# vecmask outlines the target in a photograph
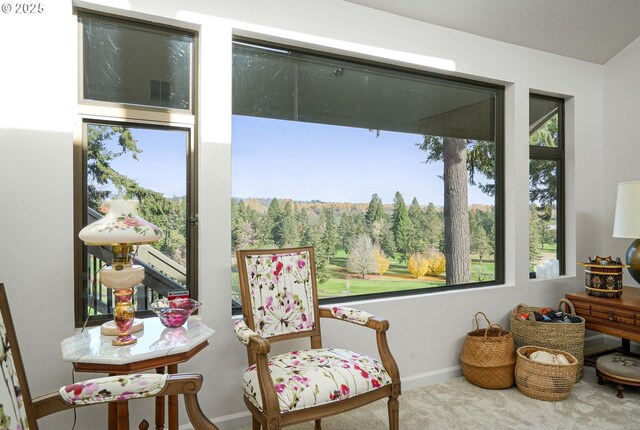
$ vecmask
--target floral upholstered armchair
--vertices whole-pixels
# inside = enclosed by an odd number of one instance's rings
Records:
[[[274,430],[298,422],[314,420],[316,430],[321,428],[321,418],[332,415],[387,397],[390,430],[399,429],[399,406],[400,384],[398,368],[387,344],[386,335],[389,325],[387,321],[358,310],[337,306],[322,308],[318,306],[313,247],[274,250],[243,250],[236,252],[244,318],[234,324],[235,334],[247,348],[249,365],[242,380],[245,403],[252,414],[254,430]],[[380,360],[350,350],[321,347],[320,318],[334,318],[375,330]],[[271,342],[302,337],[310,337],[311,349],[300,350],[269,357]]]
[[[83,406],[158,396],[177,395],[184,395],[187,412],[192,425],[197,430],[218,430],[202,413],[196,396],[202,385],[202,376],[198,374],[137,374],[113,376],[88,380],[63,387],[56,391],[33,400],[31,398],[5,290],[4,284],[0,283],[0,365],[5,384],[0,384],[0,429],[21,430],[38,430],[37,419],[67,409]],[[139,428],[149,428],[145,420]],[[128,428],[128,422],[124,422],[120,428]]]

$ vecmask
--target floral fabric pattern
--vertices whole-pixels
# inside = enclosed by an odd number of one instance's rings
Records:
[[[288,253],[268,255],[246,255],[245,262],[247,269],[252,310],[256,332],[263,337],[268,337],[295,332],[312,331],[315,327],[315,321],[309,252],[305,251],[298,253]]]
[[[366,325],[369,319],[375,315],[352,308],[346,307],[332,306],[330,310],[332,314],[335,318],[342,319],[354,323],[361,325]]]
[[[29,428],[25,407],[22,395],[22,391],[18,380],[18,376],[13,357],[11,346],[8,339],[3,319],[0,316],[0,369],[4,382],[1,386],[0,391],[0,429],[5,430],[28,430]]]
[[[244,320],[237,320],[234,324],[234,331],[236,335],[240,341],[243,345],[248,346],[250,341],[250,337],[258,335],[258,334],[249,328],[246,324]]]
[[[85,405],[116,401],[123,401],[131,399],[142,398],[153,396],[159,392],[165,385],[169,374],[133,374],[131,375],[121,375],[92,379],[62,387],[59,391],[61,397],[66,403],[77,405]]]
[[[281,412],[285,413],[341,400],[371,391],[391,383],[391,378],[380,362],[372,357],[341,349],[311,349],[292,352],[275,356],[269,360],[268,364],[278,397]],[[251,365],[243,376],[243,389],[245,394],[256,407],[262,410],[262,400],[257,375],[256,365]]]

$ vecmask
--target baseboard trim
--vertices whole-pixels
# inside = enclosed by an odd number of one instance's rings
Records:
[[[401,378],[402,389],[405,390],[421,387],[441,382],[450,379],[462,376],[462,369],[460,365],[451,367],[423,373],[415,375],[405,378]]]
[[[451,367],[423,373],[405,378],[401,378],[402,390],[408,390],[425,386],[441,382],[450,379],[462,376],[462,367],[460,365]],[[251,416],[248,411],[244,411],[211,419],[221,430],[232,430],[251,426]],[[193,430],[193,427],[189,425],[182,425],[179,430]]]

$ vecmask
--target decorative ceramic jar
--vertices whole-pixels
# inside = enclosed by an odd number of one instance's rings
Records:
[[[585,287],[587,294],[595,297],[618,298],[622,295],[623,283],[623,268],[628,266],[622,263],[619,257],[614,260],[611,256],[605,257],[596,256],[593,258],[589,257],[587,263],[579,262],[578,264],[585,267]]]

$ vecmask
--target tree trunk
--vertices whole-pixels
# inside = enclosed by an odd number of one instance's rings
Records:
[[[464,284],[470,282],[470,237],[468,211],[467,164],[466,140],[457,138],[445,138],[443,143],[444,181],[444,220],[446,271],[446,285]]]

